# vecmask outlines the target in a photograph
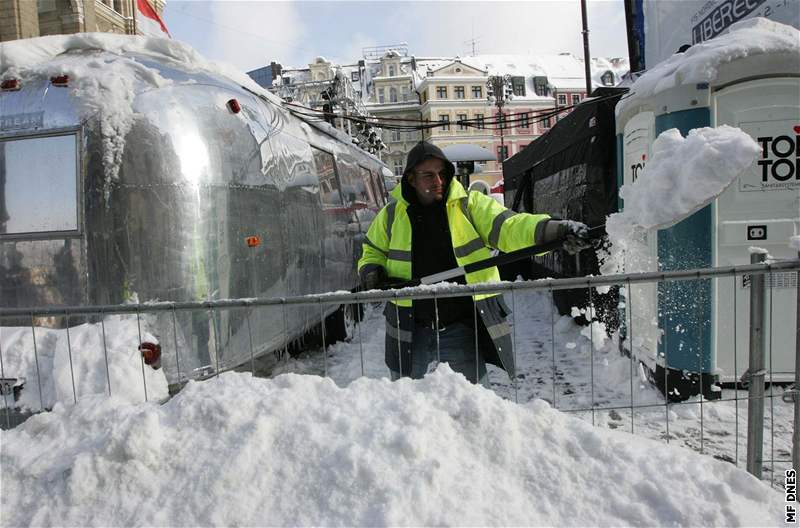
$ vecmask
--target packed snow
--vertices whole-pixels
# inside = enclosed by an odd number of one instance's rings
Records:
[[[780,525],[783,495],[743,471],[746,400],[733,401],[736,391],[724,390],[724,402],[695,401],[668,406],[630,359],[619,355],[614,341],[598,346],[568,317],[558,317],[549,294],[517,292],[507,300],[520,324],[514,324],[519,374],[515,388],[502,370],[490,369],[492,391],[471,384],[442,365],[422,380],[389,382],[383,358],[383,316],[370,307],[352,342],[329,345],[325,362],[317,350],[282,360],[279,370],[298,372],[265,379],[232,372],[203,382],[191,382],[167,403],[137,403],[100,394],[56,404],[52,411],[36,415],[13,430],[0,432],[1,460],[5,485],[0,501],[1,525],[435,525]],[[791,407],[776,396],[768,409],[765,451],[780,460],[791,450]],[[327,369],[328,379],[311,375]],[[703,456],[686,448],[706,450]]]
[[[52,408],[56,403],[70,403],[87,396],[110,393],[122,402],[162,401],[168,397],[168,385],[163,370],[144,365],[139,350],[140,342],[159,342],[150,332],[147,316],[126,315],[106,317],[102,322],[81,324],[67,328],[56,329],[41,327],[0,327],[0,351],[2,355],[4,376],[24,383],[17,402],[10,394],[0,399],[0,407],[15,406],[26,412]]]
[[[714,81],[721,65],[746,57],[784,52],[788,54],[800,55],[800,31],[793,27],[760,17],[738,22],[730,26],[729,31],[712,39],[696,44],[683,53],[677,53],[668,59],[661,62],[637,79],[631,89],[631,94],[622,99],[616,110],[618,116],[628,108],[634,108],[643,101],[673,87]]]
[[[624,433],[597,428],[554,410],[542,400],[521,407],[470,383],[444,365],[422,380],[393,382],[361,378],[343,389],[324,377],[288,374],[270,380],[254,378],[248,373],[226,373],[213,380],[191,383],[169,402],[133,405],[115,398],[90,398],[70,406],[60,404],[50,413],[34,417],[16,429],[2,433],[4,481],[9,482],[1,498],[4,525],[304,525],[572,525],[689,525],[778,524],[783,497],[744,471],[726,463]]]

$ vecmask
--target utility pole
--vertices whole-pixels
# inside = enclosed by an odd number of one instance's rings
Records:
[[[498,108],[498,121],[500,133],[501,149],[500,148],[501,157],[505,155],[504,137],[505,119],[504,121],[503,107],[507,102],[513,98],[513,93],[509,86],[511,79],[509,75],[496,75],[488,77],[487,86],[487,100]],[[498,162],[502,163],[502,159]]]
[[[586,97],[590,96],[592,91],[591,70],[590,64],[589,35],[587,16],[587,9],[586,0],[581,0],[582,27],[584,54],[586,85]]]

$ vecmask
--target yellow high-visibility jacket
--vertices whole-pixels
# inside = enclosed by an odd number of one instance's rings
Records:
[[[453,178],[449,184],[446,202],[447,218],[457,265],[464,266],[491,257],[491,248],[509,252],[533,245],[539,223],[550,218],[546,214],[537,215],[510,211],[490,197],[478,192],[467,193],[459,182]],[[378,266],[384,268],[388,276],[401,279],[412,279],[412,227],[407,212],[409,204],[402,195],[402,185],[398,185],[391,193],[394,200],[383,208],[374,219],[367,233],[358,267],[361,276]],[[414,325],[413,318],[412,301],[403,299],[388,303],[385,313],[387,321],[387,363],[394,371],[410,371],[410,344]],[[510,329],[504,319],[508,311],[498,294],[478,294],[473,296],[477,308],[492,340],[500,361],[493,361],[490,354],[485,359],[500,366],[513,376]],[[495,266],[466,274],[467,284],[500,281],[499,271]]]

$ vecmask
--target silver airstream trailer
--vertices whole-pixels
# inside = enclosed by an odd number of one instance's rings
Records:
[[[4,43],[0,98],[0,307],[19,307],[115,304],[130,301],[193,301],[253,297],[279,297],[356,288],[356,260],[368,222],[384,203],[383,164],[328,124],[298,117],[248,79],[221,74],[183,44],[113,35],[77,35]],[[231,310],[220,313],[177,312],[155,316],[151,332],[165,344],[162,364],[170,384],[249,362],[252,340],[256,356],[278,349],[320,323],[322,314],[344,329],[348,314],[343,307],[325,307],[325,313],[299,308],[267,307],[250,312]],[[22,45],[42,52],[29,63],[13,58]],[[78,324],[63,318],[35,324]],[[31,323],[5,320],[4,325]]]

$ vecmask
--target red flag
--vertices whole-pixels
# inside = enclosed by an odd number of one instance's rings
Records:
[[[167,37],[171,37],[167,28],[163,21],[156,11],[147,0],[137,0],[137,11],[136,15],[137,29],[146,36],[163,37],[165,33]]]

